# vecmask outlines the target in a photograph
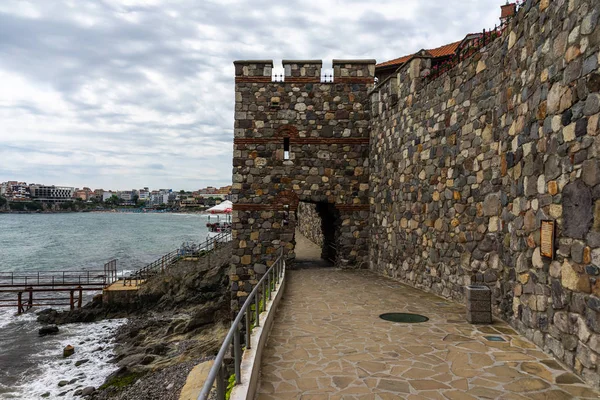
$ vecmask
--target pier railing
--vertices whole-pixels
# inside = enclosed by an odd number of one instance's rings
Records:
[[[86,270],[82,271],[50,271],[28,272],[0,272],[0,288],[30,287],[59,288],[66,286],[98,286],[102,287],[110,284],[113,277],[107,274],[102,270]]]
[[[240,309],[215,359],[212,367],[197,399],[202,400],[212,399],[225,400],[226,376],[227,378],[226,367],[224,362],[226,355],[233,353],[234,357],[235,384],[241,384],[241,363],[243,350],[241,339],[243,324],[245,333],[245,349],[250,349],[252,328],[260,326],[260,314],[266,310],[267,302],[272,296],[272,292],[279,288],[285,278],[285,261],[283,247],[279,256],[258,282]],[[216,397],[209,396],[216,381]]]

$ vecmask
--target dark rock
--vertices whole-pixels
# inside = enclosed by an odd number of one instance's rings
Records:
[[[151,355],[145,355],[140,363],[142,365],[147,365],[153,363],[155,359],[155,357]]]
[[[592,265],[587,265],[585,268],[587,274],[592,275],[597,275],[600,273],[600,269],[596,266]]]
[[[576,125],[575,130],[576,137],[581,137],[586,135],[587,133],[587,129],[588,119],[586,118],[582,118],[577,121]]]
[[[583,111],[585,116],[590,116],[600,112],[600,95],[596,93],[590,93],[587,98],[585,104]]]
[[[39,336],[44,336],[53,334],[57,334],[59,332],[59,328],[55,325],[48,325],[50,326],[45,326],[39,329],[38,332]]]
[[[594,296],[590,296],[587,302],[588,307],[597,312],[600,312],[600,298]]]
[[[95,388],[91,386],[84,388],[81,395],[84,396],[88,396],[95,392]]]
[[[81,360],[78,360],[75,364],[76,367],[80,367],[79,366],[84,364],[90,361],[88,360],[90,359],[85,359]]]
[[[62,380],[58,382],[58,387],[63,387],[69,384],[69,381],[65,380]]]
[[[580,239],[583,239],[590,228],[593,217],[591,191],[582,181],[578,180],[565,186],[563,193],[563,215],[564,227],[563,234],[568,237]]]
[[[552,304],[554,309],[562,309],[565,307],[566,297],[562,286],[559,280],[552,280],[551,286]]]
[[[555,155],[550,155],[547,160],[544,166],[544,174],[546,179],[551,180],[556,179],[561,174],[562,170],[560,164],[560,159]]]

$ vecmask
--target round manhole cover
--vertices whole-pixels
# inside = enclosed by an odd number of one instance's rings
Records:
[[[407,313],[385,313],[380,315],[380,318],[387,321],[402,323],[419,323],[428,321],[430,319],[422,315]]]

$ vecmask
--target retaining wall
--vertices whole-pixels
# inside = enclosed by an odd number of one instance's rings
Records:
[[[592,0],[527,1],[501,37],[435,80],[427,80],[430,59],[416,58],[371,93],[370,202],[370,267],[380,273],[436,293],[463,301],[465,284],[482,283],[493,288],[493,310],[544,349],[551,352],[591,383],[600,385],[597,361],[600,351],[600,141],[598,134],[600,74],[599,68],[600,28],[598,21],[600,6]],[[557,254],[554,261],[540,257],[540,225],[542,220],[556,221]]]

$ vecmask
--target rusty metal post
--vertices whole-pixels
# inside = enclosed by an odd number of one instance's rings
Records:
[[[31,309],[33,306],[33,287],[29,287],[29,300],[27,309]]]
[[[78,301],[77,309],[82,307],[82,294],[83,290],[81,286],[79,286]]]
[[[22,305],[22,292],[18,292],[18,314],[21,314],[23,312]]]
[[[70,310],[74,310],[74,290],[70,290]]]

